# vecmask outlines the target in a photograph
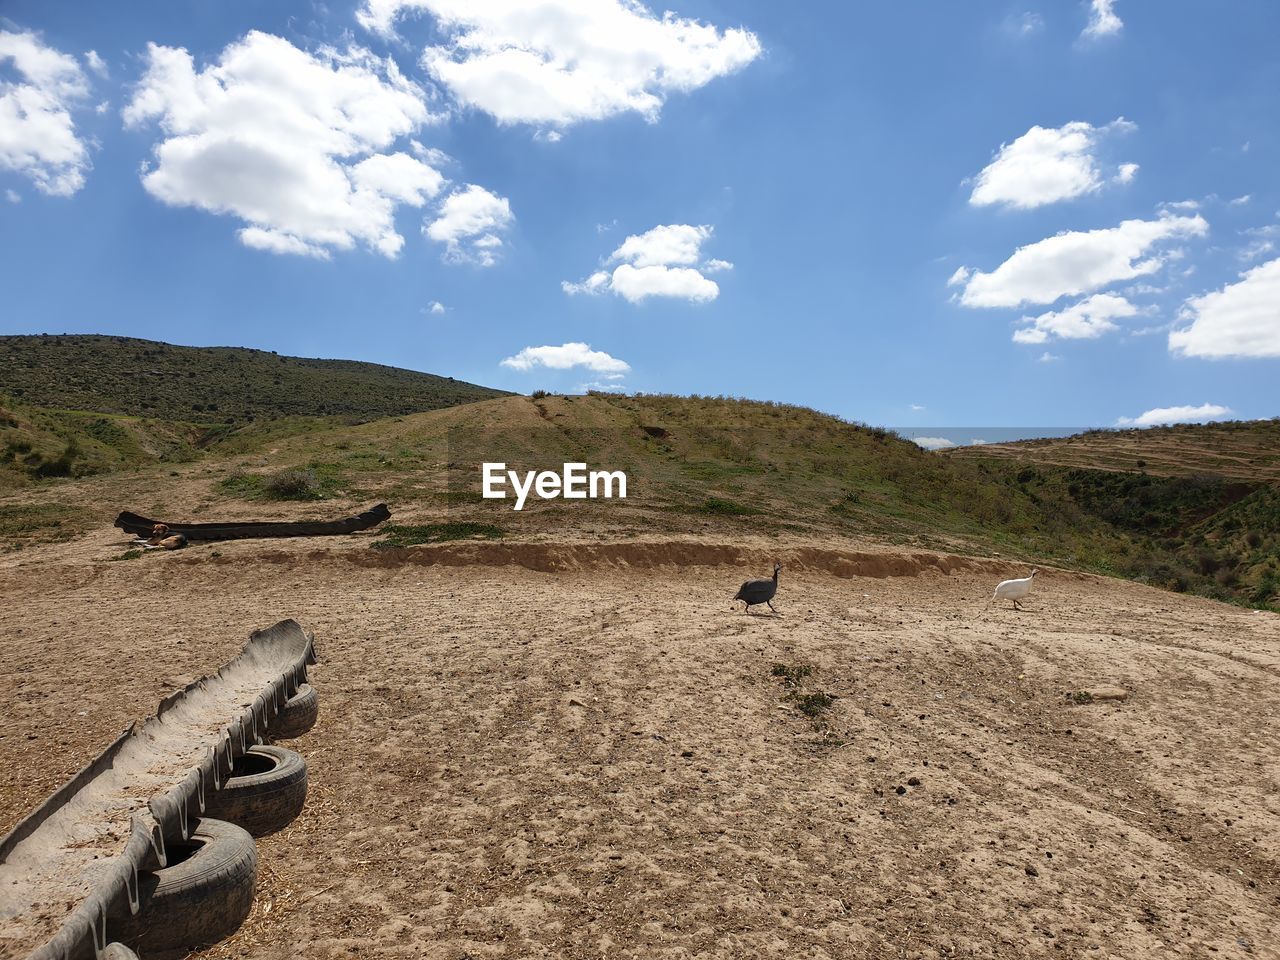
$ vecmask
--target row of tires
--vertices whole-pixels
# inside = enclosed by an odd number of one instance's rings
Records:
[[[255,839],[281,830],[297,817],[305,804],[308,778],[306,760],[296,751],[272,744],[251,747],[239,760],[220,789],[207,798],[203,814],[187,839],[166,844],[167,866],[139,877],[140,908],[137,913],[108,921],[108,934],[113,941],[98,960],[165,960],[220,941],[238,929],[252,908],[258,860]],[[294,739],[310,729],[319,714],[316,690],[304,683],[273,720],[269,731],[272,741]]]

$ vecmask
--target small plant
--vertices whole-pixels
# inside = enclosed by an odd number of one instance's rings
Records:
[[[537,400],[542,399],[548,396],[547,391],[539,389],[534,391],[531,395],[531,399]]]
[[[796,688],[802,685],[803,681],[812,674],[813,668],[809,665],[789,665],[781,663],[774,663],[770,674],[782,682],[785,687]]]
[[[817,719],[834,706],[835,698],[824,692],[803,693],[795,692],[788,695],[787,699],[794,703],[799,711],[811,719]]]
[[[1068,692],[1066,695],[1066,701],[1080,705],[1086,705],[1092,703],[1094,699],[1092,695],[1087,691],[1082,691]]]
[[[696,510],[700,512],[720,516],[741,516],[759,514],[758,509],[737,503],[726,499],[716,498],[707,498]]]
[[[498,540],[504,536],[504,530],[492,524],[469,522],[447,522],[442,523],[419,525],[387,525],[381,528],[382,533],[387,534],[386,538],[372,543],[374,548],[400,548],[423,544],[472,539]]]
[[[139,558],[143,555],[143,551],[138,549],[130,549],[118,556],[109,558],[111,562],[131,560]]]
[[[263,484],[263,489],[269,497],[282,500],[311,500],[320,499],[323,495],[320,483],[315,472],[311,470],[302,469],[300,470],[286,470],[267,478]]]

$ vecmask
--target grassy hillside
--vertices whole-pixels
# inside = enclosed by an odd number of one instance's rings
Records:
[[[1172,476],[1210,475],[1244,480],[1280,482],[1280,417],[1270,420],[1179,425],[1127,430],[1095,430],[1064,438],[1051,438],[953,448],[946,455],[959,458],[1003,458],[1023,462]]]
[[[201,424],[224,424],[293,416],[315,417],[340,416],[369,419],[431,410],[503,395],[501,391],[430,374],[354,361],[303,359],[243,348],[192,348],[130,338],[91,335],[41,336],[0,336],[0,394],[34,407],[84,411]]]
[[[909,546],[988,553],[1137,578],[1155,585],[1243,603],[1275,603],[1280,586],[1280,491],[1268,485],[1215,477],[1166,477],[930,453],[888,431],[853,424],[806,409],[767,403],[694,397],[592,395],[584,397],[509,397],[355,425],[326,420],[254,425],[222,437],[193,464],[177,463],[127,484],[112,481],[110,510],[127,505],[166,516],[335,515],[382,500],[391,504],[398,525],[417,526],[433,537],[450,530],[482,531],[485,536],[611,540],[654,534],[725,538],[759,535],[820,540],[870,538]],[[532,501],[518,514],[509,502],[480,499],[480,463],[496,459],[521,472],[576,461],[629,474],[627,501]],[[69,508],[85,506],[71,484],[55,496]],[[63,537],[75,522],[92,522],[86,514],[52,529]]]

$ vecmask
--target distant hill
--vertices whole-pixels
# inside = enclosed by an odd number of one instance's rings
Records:
[[[619,541],[655,534],[741,539],[874,540],[944,551],[1000,553],[1014,573],[1031,561],[1124,576],[1172,589],[1239,603],[1280,606],[1280,484],[1191,471],[1181,476],[929,452],[885,429],[861,426],[799,407],[722,398],[618,395],[504,397],[408,416],[386,417],[358,424],[340,417],[275,419],[186,433],[173,421],[0,405],[0,548],[73,535],[128,504],[164,516],[243,516],[245,510],[272,515],[335,515],[387,501],[400,524],[455,521],[509,534]],[[496,459],[518,470],[555,468],[575,460],[628,473],[626,501],[533,502],[517,515],[509,503],[480,498],[480,463]],[[4,497],[5,476],[15,492]]]
[[[1185,476],[1204,475],[1249,481],[1280,482],[1280,418],[1269,420],[1191,424],[1124,430],[1095,430],[1068,437],[958,447],[947,451],[947,457],[1012,459],[1019,462],[1149,474],[1155,476]]]
[[[112,414],[203,424],[221,424],[287,417],[353,417],[368,419],[427,411],[507,395],[502,391],[430,374],[356,361],[295,358],[246,348],[178,346],[133,338],[93,335],[0,336],[0,393],[25,406]]]

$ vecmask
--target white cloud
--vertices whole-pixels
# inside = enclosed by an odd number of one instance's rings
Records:
[[[947,281],[947,286],[951,287],[965,284],[973,272],[965,266],[959,266],[953,273]]]
[[[1003,144],[990,164],[978,174],[969,202],[977,207],[998,204],[1018,209],[1029,209],[1099,191],[1105,182],[1096,158],[1096,151],[1101,140],[1109,134],[1135,130],[1135,124],[1120,118],[1100,128],[1083,121],[1070,122],[1058,128],[1033,127],[1011,143]],[[1133,179],[1139,166],[1130,163],[1121,165],[1112,177],[1125,184]]]
[[[1118,183],[1125,184],[1132,182],[1140,168],[1139,164],[1130,162],[1120,164],[1113,179]]]
[[[715,299],[720,291],[718,285],[693,268],[655,266],[635,267],[630,264],[622,264],[614,270],[611,280],[611,289],[632,303],[638,303],[651,296],[678,298],[696,302],[707,302]]]
[[[424,310],[433,315],[443,315],[446,311],[447,308],[439,301],[431,301]]]
[[[1124,26],[1123,22],[1114,11],[1115,0],[1090,0],[1090,13],[1089,20],[1081,35],[1082,39],[1098,39],[1120,33]]]
[[[562,289],[569,294],[599,294],[611,290],[634,304],[653,296],[678,298],[696,302],[708,302],[719,296],[719,285],[704,274],[733,270],[733,263],[713,258],[702,263],[702,245],[712,238],[713,228],[706,225],[673,224],[657,226],[642,234],[628,236],[604,263],[618,265],[611,270],[597,270],[581,282],[562,281]]]
[[[238,234],[245,245],[274,252],[326,257],[332,249],[346,250],[360,244],[394,258],[404,244],[393,220],[398,204],[420,207],[440,191],[445,179],[429,164],[404,152],[389,152],[397,140],[432,120],[421,88],[401,75],[394,62],[354,47],[343,53],[325,46],[312,55],[277,37],[254,31],[224,48],[217,62],[198,71],[186,49],[149,45],[146,72],[123,113],[126,124],[135,128],[156,120],[165,136],[154,148],[154,162],[143,174],[144,187],[161,202],[235,216],[247,224]]]
[[[17,204],[22,202],[22,196],[10,188],[5,191],[6,198],[10,203]]]
[[[1245,194],[1229,200],[1229,206],[1243,206],[1249,204],[1252,199],[1252,194]]]
[[[1035,12],[1028,11],[1020,14],[1011,14],[1004,20],[1004,28],[1007,33],[1020,38],[1028,37],[1043,32],[1045,24],[1041,15]]]
[[[655,121],[669,93],[688,92],[745,67],[763,52],[757,36],[742,28],[724,30],[667,12],[659,19],[638,0],[542,0],[535,4],[518,0],[367,0],[355,15],[362,26],[384,36],[393,36],[397,18],[407,12],[424,12],[433,16],[444,42],[425,48],[421,59],[426,70],[463,105],[483,110],[502,123],[528,123],[556,128],[631,111]]]
[[[948,448],[957,447],[956,443],[950,439],[938,437],[918,437],[913,439],[914,443],[927,450],[934,451]]]
[[[1058,356],[1046,350],[1038,359],[1038,362],[1043,363],[1052,363],[1062,359]]]
[[[1110,294],[1096,294],[1057,312],[1048,312],[1034,318],[1024,316],[1023,321],[1032,325],[1015,331],[1013,335],[1014,342],[1030,344],[1041,344],[1052,338],[1067,339],[1094,339],[1118,329],[1112,320],[1132,316],[1138,313],[1138,308],[1123,297]]]
[[[525,348],[515,355],[501,361],[501,365],[520,371],[526,371],[538,367],[561,370],[582,367],[598,373],[613,374],[624,374],[631,369],[627,363],[604,352],[592,350],[588,344],[579,342],[571,342],[556,346],[549,345]]]
[[[619,392],[625,389],[625,385],[616,382],[602,381],[592,381],[581,384],[580,389],[584,391],[600,391]]]
[[[922,412],[927,408],[923,405],[914,403],[909,404],[910,409],[915,412]]]
[[[1199,422],[1224,418],[1233,412],[1229,407],[1206,403],[1199,406],[1176,406],[1151,409],[1134,418],[1120,417],[1117,421],[1117,426],[1128,427],[1147,427],[1165,424]]]
[[[1190,322],[1189,326],[1171,331],[1168,342],[1170,350],[1187,356],[1214,359],[1232,357],[1280,357],[1280,259],[1273,259],[1242,274],[1241,280],[1222,289],[1188,300],[1179,317]]]
[[[966,282],[959,302],[970,307],[1016,307],[1028,304],[1049,304],[1064,296],[1085,294],[1114,283],[1157,272],[1169,258],[1169,253],[1152,252],[1155,246],[1171,238],[1204,236],[1208,231],[1208,223],[1199,215],[1192,217],[1163,216],[1154,221],[1128,220],[1115,227],[1084,232],[1066,232],[1022,247],[992,272],[973,271]]]
[[[28,32],[17,33],[0,30],[0,117],[0,167],[27,176],[39,191],[52,196],[70,196],[80,189],[91,166],[87,145],[77,134],[71,112],[83,105],[89,94],[89,82],[75,58],[43,44],[36,34]]]
[[[85,61],[90,70],[97,75],[105,79],[109,77],[109,71],[106,63],[95,50],[90,50],[85,53]]]
[[[508,199],[498,196],[475,184],[469,184],[463,189],[452,193],[443,203],[436,219],[424,227],[425,234],[433,240],[446,244],[445,259],[451,262],[471,262],[485,267],[494,265],[502,240],[498,234],[506,230],[514,220]]]

